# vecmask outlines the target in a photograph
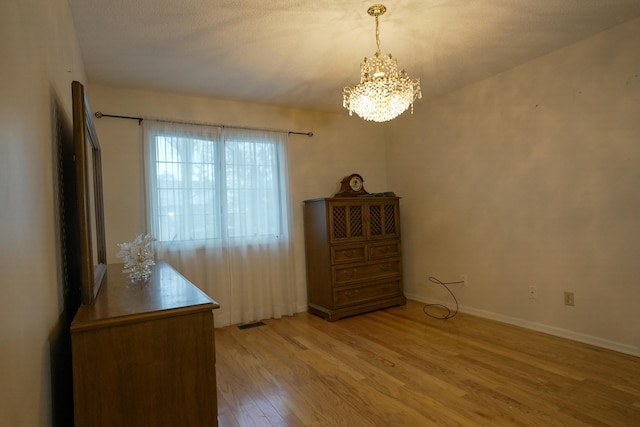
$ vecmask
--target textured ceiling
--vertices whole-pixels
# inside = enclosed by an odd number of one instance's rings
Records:
[[[375,52],[375,20],[365,12],[376,1],[336,0],[315,1],[294,0],[69,0],[84,62],[90,83],[203,95],[219,98],[332,111],[342,111],[342,87],[355,85],[359,80],[359,63]],[[541,56],[640,15],[640,0],[386,0],[387,11],[380,19],[381,53],[391,53],[412,78],[421,77],[423,97],[436,97]]]

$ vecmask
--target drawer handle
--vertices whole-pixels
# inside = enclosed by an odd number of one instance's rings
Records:
[[[357,290],[353,290],[355,291],[347,291],[343,294],[348,298],[352,298],[358,295],[359,291]]]
[[[353,269],[351,270],[344,270],[343,275],[348,277],[352,277],[357,273],[357,269]]]
[[[381,289],[382,291],[387,292],[391,290],[391,286],[383,286]]]
[[[381,266],[380,270],[385,272],[390,271],[392,270],[392,266],[388,264],[387,265]]]
[[[344,250],[343,249],[342,253],[344,256],[349,257],[353,257],[355,255],[355,251],[353,250],[348,250],[350,251]]]

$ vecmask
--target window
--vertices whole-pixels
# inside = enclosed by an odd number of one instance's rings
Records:
[[[285,137],[281,133],[156,122],[148,124],[145,120],[149,205],[151,233],[161,242],[189,241],[211,239],[254,239],[275,238],[287,232]]]

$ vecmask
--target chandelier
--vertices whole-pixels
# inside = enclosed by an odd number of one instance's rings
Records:
[[[381,56],[379,34],[379,22],[378,17],[386,12],[386,7],[382,5],[373,5],[367,11],[369,15],[375,17],[376,27],[376,40],[377,50],[373,57],[365,57],[361,67],[361,76],[360,83],[356,86],[343,88],[343,106],[349,110],[349,115],[356,114],[366,120],[381,122],[392,120],[410,107],[413,115],[413,104],[415,100],[422,98],[420,83],[420,79],[410,79],[404,70],[398,70],[397,61],[389,54]]]

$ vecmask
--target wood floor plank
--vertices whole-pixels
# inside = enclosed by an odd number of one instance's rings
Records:
[[[640,358],[461,313],[451,320],[438,320],[424,315],[420,302],[408,301],[407,305],[329,322],[306,312],[276,320],[264,320],[265,326],[241,330],[234,326],[216,329],[216,342],[219,419],[220,427],[253,426],[346,426],[350,427],[397,426],[640,426]]]

